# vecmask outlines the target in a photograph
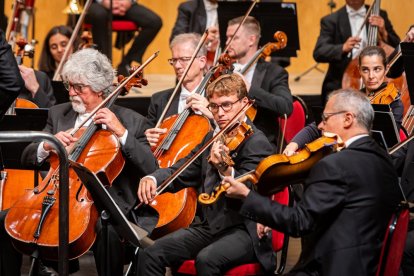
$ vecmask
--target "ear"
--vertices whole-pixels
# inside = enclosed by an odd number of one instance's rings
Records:
[[[257,40],[257,39],[256,35],[252,34],[248,36],[248,43],[249,47],[251,47],[255,45]]]
[[[207,57],[205,56],[201,56],[199,57],[198,57],[200,65],[200,69],[203,70],[205,69],[207,62]]]
[[[344,128],[348,129],[349,128],[354,124],[356,123],[355,121],[356,119],[354,115],[352,113],[348,112],[346,112],[343,120],[344,126]]]

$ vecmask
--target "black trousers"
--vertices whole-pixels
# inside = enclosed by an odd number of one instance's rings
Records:
[[[195,259],[195,264],[198,275],[221,275],[230,268],[245,263],[253,262],[257,261],[252,242],[247,230],[242,226],[225,230],[215,235],[212,235],[208,225],[201,225],[179,230],[155,241],[154,245],[139,251],[137,275],[165,275],[165,267],[178,267],[184,260]]]
[[[0,276],[13,276],[20,275],[20,273],[22,262],[22,255],[16,251],[11,242],[11,239],[5,229],[5,219],[7,212],[7,210],[0,212]]]
[[[122,60],[121,64],[127,65],[132,61],[136,61],[142,63],[142,58],[146,49],[155,37],[162,26],[162,21],[160,17],[152,11],[140,4],[134,3],[124,16],[114,16],[113,19],[121,19],[133,21],[137,26],[142,28],[138,36],[136,36],[132,45],[126,56]],[[99,50],[109,58],[112,59],[112,39],[108,32],[108,22],[110,15],[109,10],[106,9],[101,5],[97,3],[93,3],[88,11],[85,21],[88,23],[92,24],[92,34],[94,43],[97,44]]]

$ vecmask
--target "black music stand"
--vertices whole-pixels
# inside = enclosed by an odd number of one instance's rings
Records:
[[[410,101],[412,105],[414,101],[414,43],[402,42],[404,43],[400,43],[401,51],[403,60],[404,68],[406,74],[406,78],[410,97]]]
[[[53,92],[56,99],[56,104],[60,104],[62,103],[69,102],[69,93],[64,86],[62,81],[53,81],[51,82],[52,84]]]
[[[103,235],[108,236],[107,227],[109,221],[120,236],[124,238],[137,247],[141,247],[144,248],[150,246],[153,242],[148,236],[149,234],[146,230],[129,221],[122,212],[105,187],[110,185],[106,181],[106,177],[99,177],[81,164],[69,160],[71,166],[75,171],[80,179],[92,196],[97,207],[101,212],[102,227]],[[104,247],[106,252],[107,260],[105,266],[100,269],[106,274],[110,272],[110,263],[107,245],[107,238],[104,242]]]
[[[298,30],[297,14],[296,3],[280,2],[261,1],[256,4],[250,15],[254,17],[259,21],[261,28],[261,37],[259,45],[264,45],[269,42],[274,42],[273,35],[276,31],[281,31],[285,32],[288,38],[288,42],[285,48],[279,51],[274,52],[271,56],[286,57],[296,57],[297,55],[296,51],[300,49]],[[222,50],[225,48],[226,36],[226,31],[229,20],[244,15],[248,10],[251,5],[251,2],[218,2],[218,18],[220,29],[220,38]]]
[[[28,130],[35,130],[39,131],[43,130],[46,124],[47,119],[48,115],[48,109],[23,109],[15,108],[16,115],[5,115],[0,125],[0,130],[3,131]],[[21,161],[21,155],[24,149],[29,143],[11,143],[2,147],[3,155],[4,166],[7,168],[26,169],[30,169],[39,170],[39,168],[26,167],[22,166]],[[47,165],[40,170],[47,169]]]
[[[387,150],[396,144],[400,142],[400,138],[395,121],[394,116],[391,111],[389,105],[379,104],[372,104],[373,108],[375,112],[372,131],[372,137],[382,146]]]

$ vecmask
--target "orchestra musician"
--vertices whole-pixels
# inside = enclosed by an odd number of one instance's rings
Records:
[[[319,127],[323,131],[337,134],[345,142],[345,148],[338,152],[325,157],[313,166],[305,183],[305,189],[302,200],[293,207],[287,207],[260,195],[229,176],[222,181],[231,184],[227,191],[227,196],[244,200],[239,212],[248,218],[295,237],[301,236],[303,240],[302,251],[298,262],[290,272],[283,275],[375,275],[385,230],[393,212],[402,197],[398,185],[398,178],[389,156],[369,135],[373,120],[374,112],[366,96],[351,89],[337,90],[330,94]]]
[[[321,27],[320,33],[313,54],[314,59],[318,62],[330,64],[322,86],[322,103],[324,103],[329,92],[341,88],[342,77],[348,65],[352,59],[357,57],[358,53],[366,46],[366,41],[367,37],[366,28],[362,31],[362,37],[356,37],[358,30],[363,23],[364,17],[369,6],[364,5],[365,0],[346,0],[346,5],[332,14],[322,18],[320,23]],[[372,26],[377,26],[379,30],[381,40],[394,48],[399,45],[400,39],[394,30],[386,12],[381,10],[379,16],[373,15],[369,17],[368,23]]]
[[[165,118],[175,114],[179,114],[185,109],[189,107],[195,112],[201,113],[211,119],[214,117],[207,108],[208,102],[204,96],[194,93],[199,86],[203,78],[203,75],[206,69],[206,49],[203,45],[184,79],[181,88],[174,98],[171,105],[166,114]],[[200,39],[200,35],[193,33],[186,33],[178,35],[171,41],[170,46],[172,58],[167,61],[174,69],[177,79],[181,78],[191,57],[196,49]],[[145,133],[151,146],[155,146],[159,140],[160,134],[163,134],[168,130],[155,127],[174,90],[175,89],[171,88],[152,95],[147,117],[151,128],[147,129]]]
[[[133,21],[140,29],[139,34],[134,37],[133,43],[127,54],[123,57],[121,62],[118,67],[118,74],[128,76],[130,67],[136,63],[141,64],[144,53],[147,48],[162,27],[162,21],[160,17],[151,10],[133,0],[95,0],[92,4],[85,19],[86,22],[92,24],[92,35],[95,43],[100,51],[111,59],[112,57],[112,40],[108,30],[108,21],[110,17],[109,10],[112,1],[112,11],[113,19]]]
[[[186,259],[196,259],[196,264],[197,275],[221,275],[230,268],[239,264],[258,260],[266,271],[273,271],[275,264],[271,249],[270,239],[265,238],[260,240],[257,234],[256,223],[250,220],[243,219],[237,212],[242,201],[221,197],[217,203],[208,207],[202,206],[203,221],[169,234],[155,241],[154,245],[139,251],[138,264],[138,275],[165,275],[165,268],[171,266],[178,266]],[[241,144],[233,153],[229,153],[229,149],[219,141],[214,142],[210,148],[195,159],[175,180],[171,186],[172,192],[187,187],[197,187],[199,191],[211,192],[214,187],[224,176],[229,175],[237,176],[255,168],[260,160],[272,153],[272,147],[263,133],[255,127],[243,112],[239,119],[252,126],[254,133]],[[224,127],[243,107],[248,102],[245,82],[239,74],[235,73],[230,75],[223,75],[219,77],[207,87],[207,96],[209,103],[209,108],[213,114],[217,127],[215,132]],[[159,169],[152,174],[141,179],[138,191],[138,196],[142,202],[148,204],[155,194],[156,189],[164,180],[178,169],[205,143],[213,136],[213,130],[206,135],[203,143],[198,146],[190,155],[180,160],[169,168]],[[231,155],[235,165],[229,166],[223,162],[223,152]]]
[[[250,98],[255,100],[255,104],[257,108],[257,114],[254,123],[257,128],[263,131],[275,149],[277,148],[278,128],[277,118],[285,114],[289,116],[293,109],[291,92],[288,83],[288,72],[280,66],[273,63],[266,62],[260,59],[257,63],[253,64],[250,68],[244,75],[246,79],[251,85],[248,94]],[[258,46],[261,34],[261,30],[259,22],[253,17],[249,16],[240,28],[228,49],[228,55],[237,61],[234,65],[236,72],[244,67],[252,58],[258,49]],[[228,44],[236,29],[243,19],[243,17],[238,17],[229,21],[226,34]]]
[[[62,76],[69,93],[71,102],[54,106],[50,109],[46,127],[44,131],[51,133],[66,147],[78,140],[69,134],[68,129],[75,127],[98,105],[110,92],[115,74],[109,59],[98,51],[93,49],[85,49],[72,54],[63,67]],[[87,124],[100,124],[104,128],[111,131],[120,141],[123,156],[126,162],[124,168],[108,190],[114,200],[127,217],[132,220],[135,215],[133,208],[137,203],[137,185],[139,178],[152,172],[157,168],[158,164],[151,151],[144,133],[147,123],[145,118],[132,110],[113,105],[110,109],[102,107]],[[111,261],[111,275],[122,275],[124,262],[124,243],[110,224],[108,228],[109,238],[108,245]],[[1,256],[2,266],[7,263],[6,269],[11,273],[6,275],[20,275],[21,258],[10,243],[10,239],[2,227],[0,232],[1,242]],[[22,161],[29,165],[41,165],[49,155],[52,148],[47,142],[30,144],[23,152]],[[101,232],[101,225],[98,221],[97,230],[97,240],[93,248],[98,272],[102,273],[101,264],[106,261],[103,242],[105,238]],[[4,211],[1,215],[1,222],[3,226],[5,214]]]
[[[193,33],[203,34],[207,28],[209,31],[207,39],[207,52],[215,52],[219,42],[218,23],[218,16],[217,11],[218,5],[217,0],[190,0],[180,4],[178,8],[178,13],[170,38],[170,42],[176,36],[183,33]]]
[[[403,115],[403,106],[399,92],[394,86],[394,85],[385,81],[385,74],[387,66],[387,61],[384,50],[377,46],[370,46],[363,49],[358,58],[359,60],[359,70],[364,87],[361,91],[372,99],[382,99],[382,95],[392,94],[388,97],[384,97],[384,102],[379,102],[379,104],[388,104],[393,114],[398,129],[400,129]],[[289,156],[295,153],[297,149],[301,148],[306,144],[318,138],[321,134],[315,123],[311,123],[301,130],[291,141],[285,148],[284,153]]]
[[[0,28],[0,120],[6,112],[10,106],[17,97],[24,86],[24,82],[19,72],[16,61],[10,46],[6,41],[4,32]]]
[[[65,51],[65,49],[72,35],[72,30],[70,27],[62,25],[52,27],[45,37],[41,54],[38,65],[39,71],[42,71],[46,73],[50,79],[52,79]],[[76,38],[73,47],[69,51],[69,55],[74,51],[72,50],[78,48],[79,41]]]

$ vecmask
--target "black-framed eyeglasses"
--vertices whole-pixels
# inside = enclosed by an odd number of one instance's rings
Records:
[[[177,58],[172,58],[168,59],[168,63],[173,66],[178,62],[176,61],[180,62],[181,65],[186,65],[191,59],[191,57],[181,57]]]
[[[349,111],[337,111],[339,112],[324,113],[323,112],[321,116],[322,122],[326,123],[327,120],[332,116],[340,114],[346,113]]]
[[[228,112],[232,109],[233,105],[241,100],[242,99],[239,99],[234,102],[225,102],[219,105],[214,103],[210,103],[207,107],[212,113],[218,113],[220,106],[224,112]]]
[[[67,91],[70,91],[71,86],[74,90],[77,95],[78,93],[78,95],[83,93],[83,88],[87,87],[88,86],[90,85],[78,84],[72,84],[69,82],[65,81],[64,83],[63,81],[64,86]]]

